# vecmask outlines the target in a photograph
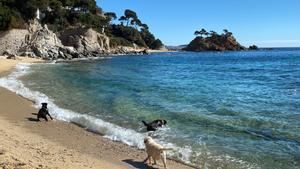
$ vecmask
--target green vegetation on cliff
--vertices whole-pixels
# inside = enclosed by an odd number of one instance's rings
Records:
[[[55,31],[61,31],[67,28],[83,26],[90,27],[102,33],[105,32],[112,40],[112,46],[116,46],[121,45],[130,46],[134,43],[142,47],[148,47],[152,49],[159,49],[163,45],[160,40],[155,38],[153,34],[150,33],[147,25],[141,22],[136,13],[131,10],[125,10],[124,15],[119,18],[120,24],[111,24],[112,20],[118,19],[117,18],[116,14],[112,12],[104,12],[101,8],[97,6],[95,0],[0,0],[0,30],[6,30],[14,28],[26,28],[29,21],[35,17],[37,9],[39,9],[41,14],[40,17],[41,24],[47,24],[49,28]]]
[[[190,42],[187,47],[183,48],[183,50],[190,51],[197,51],[195,52],[204,51],[225,51],[227,50],[232,51],[241,50],[245,50],[245,47],[244,47],[238,43],[232,33],[225,29],[224,29],[222,34],[218,34],[217,32],[213,31],[208,32],[204,29],[202,29],[198,31],[195,31],[194,35],[198,36]]]

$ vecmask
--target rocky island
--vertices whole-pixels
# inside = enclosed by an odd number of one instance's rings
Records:
[[[104,12],[101,8],[96,5],[96,1],[92,0],[70,0],[68,1],[60,0],[24,1],[19,0],[9,1],[0,2],[0,55],[5,55],[10,57],[21,56],[39,57],[45,59],[68,59],[88,57],[111,54],[144,53],[151,49],[158,50],[164,47],[161,41],[154,36],[149,30],[148,26],[140,20],[135,12],[128,9],[124,11],[124,15],[118,18],[114,12]],[[112,25],[112,21],[118,19],[119,23],[115,22]]]
[[[184,48],[181,50],[188,51],[193,51],[197,52],[204,51],[233,51],[246,50],[246,48],[239,43],[237,41],[233,35],[233,33],[228,31],[229,30],[224,29],[222,34],[218,34],[217,32],[213,31],[208,32],[204,29],[199,30],[201,31],[195,31],[196,38],[194,39]]]

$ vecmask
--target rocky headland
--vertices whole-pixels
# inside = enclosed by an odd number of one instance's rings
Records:
[[[105,12],[98,6],[94,0],[77,1],[75,0],[64,1],[60,0],[45,0],[41,1],[5,1],[0,3],[0,16],[1,20],[0,29],[0,55],[5,55],[12,58],[18,55],[23,56],[37,57],[45,59],[68,59],[88,57],[92,57],[111,54],[145,54],[152,50],[159,50],[164,48],[163,43],[151,33],[147,24],[143,23],[135,12],[129,9],[126,9],[123,16],[118,17],[114,12]],[[114,20],[118,21],[112,22]]]
[[[102,55],[117,54],[143,54],[147,53],[147,48],[143,47],[139,47],[135,45],[135,47],[124,46],[110,47],[110,38],[104,34],[98,32],[91,28],[88,28],[83,26],[75,28],[63,30],[63,31],[56,33],[50,30],[46,24],[42,26],[36,18],[29,25],[29,29],[14,29],[3,32],[0,35],[0,55],[4,55],[8,57],[21,56],[38,57],[47,60],[64,59],[68,59],[90,57],[94,57]]]

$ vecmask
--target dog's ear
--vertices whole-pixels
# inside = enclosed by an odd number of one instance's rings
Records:
[[[148,143],[149,142],[149,138],[146,137],[144,140],[144,144]]]
[[[150,142],[152,139],[152,138],[148,136],[144,138],[144,142],[145,144]]]
[[[167,123],[167,121],[165,120],[163,120],[163,124],[166,125]]]

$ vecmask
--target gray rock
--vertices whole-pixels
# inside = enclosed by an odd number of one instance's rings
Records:
[[[73,48],[75,47],[69,46],[65,46],[66,52],[69,54],[74,54],[78,52]]]
[[[12,53],[16,55],[18,54],[17,52],[24,42],[25,41],[24,36],[24,35],[28,33],[28,30],[24,29],[12,29],[4,32],[0,32],[0,55],[4,55],[2,54],[7,50],[9,50],[11,54]]]
[[[109,39],[106,35],[98,33],[98,32],[90,28],[90,29],[82,27],[79,28],[66,30],[60,33],[60,38],[64,46],[72,46],[74,51],[75,50],[80,53],[84,54],[85,53],[103,53],[103,51],[110,51],[109,40]],[[72,50],[68,47],[69,49],[67,50]]]
[[[73,58],[73,56],[67,53],[64,53],[65,57],[65,59],[69,59],[69,60]]]
[[[102,34],[90,28],[80,27],[81,28],[68,29],[60,32],[58,38],[55,33],[48,29],[47,25],[42,26],[36,19],[30,23],[28,30],[19,30],[15,29],[5,32],[0,33],[0,55],[6,53],[7,56],[13,57],[17,55],[35,57],[40,57],[44,59],[59,59],[57,58],[66,59],[79,58],[90,57],[94,57],[107,54],[116,53],[134,53],[137,51],[142,51],[136,45],[132,48],[128,47],[117,47],[113,49],[110,48],[110,42],[108,37],[104,34]]]
[[[37,56],[32,52],[24,52],[19,55],[21,56],[25,56],[32,57],[33,58]]]
[[[3,55],[6,56],[7,59],[16,59],[16,54],[11,52],[10,50],[7,50],[3,52]]]
[[[19,52],[23,53],[28,52],[33,52],[35,55],[40,57],[44,59],[53,59],[57,57],[58,56],[59,48],[62,48],[63,46],[59,39],[57,37],[55,33],[48,29],[47,25],[43,26],[37,21],[39,20],[34,20],[30,25],[28,31],[29,32],[25,37],[25,42],[21,47]]]
[[[58,56],[58,58],[65,59],[65,56],[63,52],[61,51],[59,51]]]

